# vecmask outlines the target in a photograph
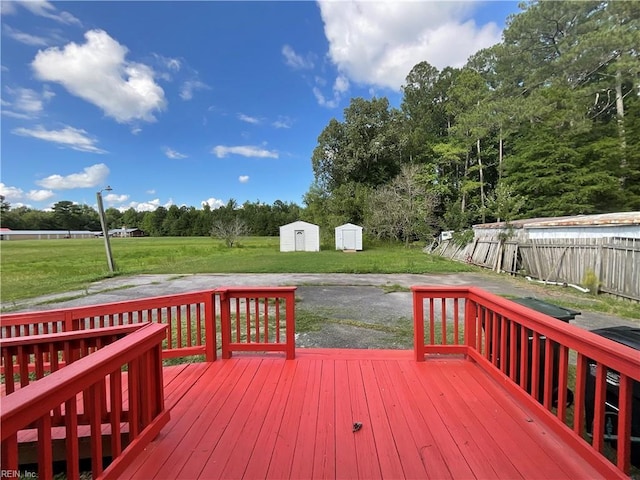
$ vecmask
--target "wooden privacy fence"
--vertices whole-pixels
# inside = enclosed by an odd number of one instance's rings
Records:
[[[68,479],[80,478],[80,437],[88,430],[93,478],[117,478],[122,469],[154,438],[170,418],[164,407],[161,354],[161,344],[167,327],[156,324],[147,324],[110,344],[4,396],[0,418],[2,424],[1,441],[2,472],[16,473],[19,467],[19,436],[34,428],[37,433],[38,478],[52,478],[54,461],[53,444],[55,430],[63,428]],[[40,340],[28,345],[40,345],[34,350],[51,351],[61,344],[70,345],[82,335],[86,344],[95,344],[93,331],[83,331],[73,340],[69,340],[71,334],[54,334],[50,346]],[[108,450],[113,460],[105,470],[103,464],[104,451],[103,434],[106,429],[110,435]],[[19,339],[7,340],[10,345],[2,349],[8,352],[19,352],[20,347],[14,345]],[[123,388],[123,367],[126,371],[127,388]],[[128,441],[123,443],[125,432]],[[101,331],[95,338],[103,336]],[[22,347],[23,352],[30,347]]]
[[[166,326],[166,334],[162,344],[162,355],[164,359],[204,354],[206,361],[216,361],[218,348],[222,348],[223,358],[229,358],[232,351],[283,351],[288,359],[295,358],[295,287],[223,287],[209,290],[82,307],[33,312],[0,315],[0,339],[119,326],[159,323]],[[31,363],[31,369],[35,368],[35,364]]]
[[[550,424],[583,458],[590,458],[590,451],[603,452],[605,437],[605,407],[607,384],[616,383],[618,387],[617,421],[610,426],[614,433],[607,438],[617,440],[617,453],[615,463],[618,469],[628,474],[630,466],[633,386],[640,381],[640,354],[635,350],[475,287],[441,287],[413,286],[415,343],[414,350],[417,361],[423,361],[427,355],[463,354],[476,361],[522,403],[542,409],[543,414],[551,420]],[[571,420],[568,414],[571,405]]]
[[[446,240],[434,249],[434,253],[445,257],[504,272],[524,275],[544,281],[566,284],[583,285],[587,276],[592,275],[599,291],[621,297],[640,301],[640,239],[628,238],[572,239],[534,239],[501,241],[494,237],[480,237],[463,247],[456,244],[451,240]]]

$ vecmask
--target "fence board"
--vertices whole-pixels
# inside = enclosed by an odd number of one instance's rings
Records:
[[[502,244],[496,237],[477,238],[465,247],[458,246],[451,240],[445,240],[433,250],[433,253],[444,257],[514,274],[520,273],[540,280],[579,285],[583,284],[587,274],[592,272],[599,283],[599,291],[617,296],[640,301],[640,239],[628,238],[570,239],[543,239],[509,240]]]

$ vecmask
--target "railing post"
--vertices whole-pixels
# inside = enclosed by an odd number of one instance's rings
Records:
[[[216,291],[212,291],[206,295],[205,302],[205,356],[207,362],[214,362],[217,358],[216,331],[216,313],[215,309]]]
[[[220,323],[221,333],[221,356],[223,359],[227,359],[231,358],[232,354],[229,346],[230,342],[231,326],[230,299],[226,289],[217,289],[216,292],[219,296],[221,324]]]
[[[420,362],[424,361],[425,352],[424,337],[424,312],[423,297],[421,293],[414,289],[413,292],[413,306],[414,328],[414,348],[415,360]]]
[[[295,294],[293,291],[286,294],[286,359],[291,360],[295,358]]]
[[[78,329],[76,325],[74,325],[73,311],[71,310],[67,310],[64,314],[63,331],[70,332]],[[79,321],[75,322],[75,323],[79,325]]]

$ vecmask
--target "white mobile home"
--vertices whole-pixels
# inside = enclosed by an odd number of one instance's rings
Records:
[[[303,251],[320,251],[320,245],[319,226],[317,225],[302,221],[297,221],[280,227],[280,252]]]
[[[350,223],[345,224],[335,228],[335,240],[336,250],[362,250],[362,227]]]

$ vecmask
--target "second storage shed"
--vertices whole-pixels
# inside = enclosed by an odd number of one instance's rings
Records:
[[[301,251],[320,251],[319,225],[317,225],[302,221],[297,221],[292,223],[284,225],[280,227],[280,252]]]
[[[335,236],[336,250],[362,250],[362,227],[350,223],[348,223],[335,228]]]

